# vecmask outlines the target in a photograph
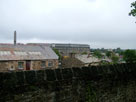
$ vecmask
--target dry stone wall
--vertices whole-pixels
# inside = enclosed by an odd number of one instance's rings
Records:
[[[52,69],[31,71],[9,72],[0,72],[0,102],[136,102],[136,96],[135,98],[136,92],[136,64],[121,64],[119,65],[114,65],[94,67],[72,68],[66,68],[60,69],[62,68],[51,70]]]

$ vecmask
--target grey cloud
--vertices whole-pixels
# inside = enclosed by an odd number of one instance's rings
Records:
[[[25,41],[25,42],[35,38],[39,40],[40,41],[46,40],[50,41],[67,42],[88,43],[92,45],[94,47],[113,47],[132,48],[136,48],[135,44],[136,42],[136,31],[135,26],[136,28],[135,19],[133,18],[128,16],[128,13],[130,9],[130,4],[132,0],[128,1],[120,0],[101,0],[103,1],[95,0],[69,0],[69,4],[65,3],[61,0],[58,0],[58,4],[52,4],[54,0],[49,0],[52,1],[48,6],[46,1],[45,3],[45,0],[31,0],[19,0],[21,1],[15,0],[1,0],[0,3],[0,37],[1,41],[10,42],[12,42],[11,41],[13,37],[13,31],[17,29],[18,39],[20,41]],[[77,1],[77,4],[72,2]],[[43,1],[43,4],[39,3]],[[40,4],[35,4],[38,3]],[[112,5],[110,4],[113,3]]]

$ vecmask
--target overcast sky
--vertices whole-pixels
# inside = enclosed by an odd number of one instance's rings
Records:
[[[82,43],[90,44],[90,48],[115,48],[119,47],[124,48],[136,48],[136,18],[127,15],[130,11],[130,4],[135,0],[0,0],[0,43],[13,43],[13,33],[15,29],[17,32],[17,42],[22,43],[27,43],[31,42],[36,43],[36,42],[45,43]]]

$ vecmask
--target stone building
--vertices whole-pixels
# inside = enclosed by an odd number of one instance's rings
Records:
[[[27,45],[21,44],[17,45],[9,44],[0,44],[0,71],[18,70],[35,70],[47,68],[52,68],[50,69],[58,68],[58,57],[55,53],[50,47],[46,46],[39,46]]]

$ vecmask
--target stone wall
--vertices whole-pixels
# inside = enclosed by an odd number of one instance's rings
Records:
[[[115,65],[94,67],[74,68],[70,68],[49,70],[50,69],[44,70],[31,71],[11,72],[1,72],[0,75],[0,102],[136,102],[136,96],[135,98],[136,92],[136,64],[123,64],[119,65]]]

